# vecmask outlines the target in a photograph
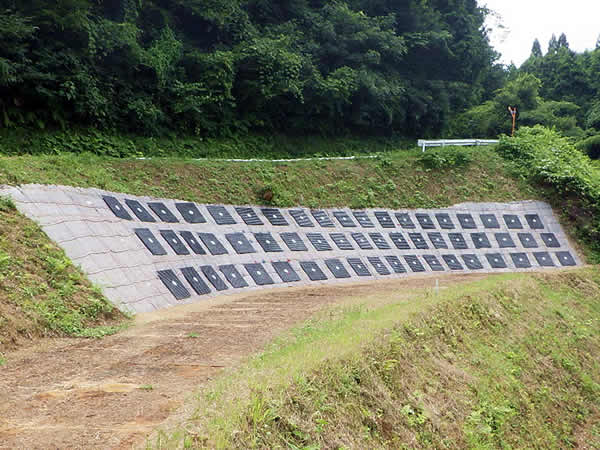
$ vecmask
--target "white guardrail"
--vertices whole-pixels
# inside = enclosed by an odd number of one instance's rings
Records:
[[[499,140],[483,139],[447,139],[443,140],[418,140],[418,144],[422,149],[424,153],[427,147],[459,146],[470,146],[491,145],[499,143]]]

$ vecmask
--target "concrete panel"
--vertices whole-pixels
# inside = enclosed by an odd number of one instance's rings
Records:
[[[466,203],[446,208],[395,211],[378,209],[354,211],[348,209],[324,210],[261,208],[257,206],[203,205],[176,200],[136,196],[99,190],[57,186],[26,185],[18,187],[0,186],[0,195],[10,195],[21,212],[41,225],[44,230],[88,276],[120,309],[131,312],[142,312],[246,290],[317,283],[326,284],[411,276],[416,273],[430,275],[445,271],[478,272],[544,270],[580,265],[581,261],[549,206],[543,202],[483,203]]]

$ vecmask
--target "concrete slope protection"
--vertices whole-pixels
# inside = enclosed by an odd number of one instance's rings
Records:
[[[423,274],[528,271],[581,265],[581,260],[573,249],[549,205],[542,202],[527,201],[508,203],[467,203],[436,210],[370,210],[286,208],[251,206],[205,205],[169,199],[161,199],[64,186],[25,185],[0,187],[0,195],[11,196],[20,212],[39,223],[48,236],[63,248],[66,254],[115,305],[128,312],[145,312],[222,294],[262,288],[372,280]]]

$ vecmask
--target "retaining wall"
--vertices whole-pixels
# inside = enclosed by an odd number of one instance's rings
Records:
[[[582,264],[548,204],[531,201],[508,203],[466,203],[443,209],[396,210],[374,209],[357,211],[348,209],[271,208],[252,206],[206,205],[173,200],[139,197],[93,189],[39,185],[25,185],[20,187],[0,186],[0,195],[10,196],[22,213],[40,224],[47,235],[64,249],[67,255],[114,304],[128,312],[144,312],[227,293],[264,288],[406,277],[421,274],[548,270]]]

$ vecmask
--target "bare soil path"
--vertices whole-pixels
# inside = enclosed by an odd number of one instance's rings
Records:
[[[199,303],[138,316],[133,326],[122,333],[100,340],[63,339],[45,340],[37,345],[9,355],[7,364],[0,368],[0,448],[15,449],[131,448],[144,443],[144,437],[169,417],[196,388],[209,380],[225,367],[230,367],[261,348],[278,334],[329,304],[355,299],[378,292],[383,296],[405,289],[432,286],[435,279],[428,277],[382,282],[268,291],[239,296],[226,296]],[[439,278],[442,284],[470,281],[491,275],[458,275]]]

